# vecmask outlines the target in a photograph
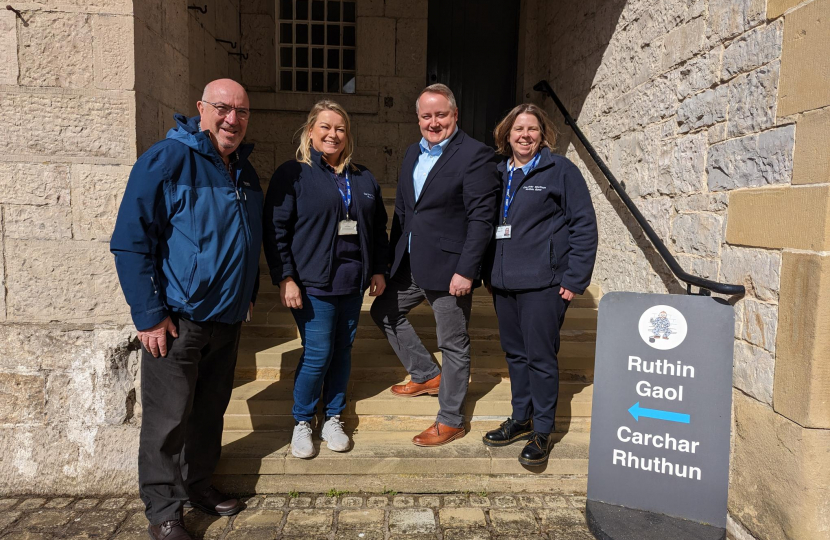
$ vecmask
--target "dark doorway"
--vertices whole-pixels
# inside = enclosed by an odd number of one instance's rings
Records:
[[[450,87],[455,95],[459,106],[459,124],[466,133],[493,147],[493,129],[498,122],[515,104],[520,0],[429,0],[427,79],[430,84],[440,82]]]

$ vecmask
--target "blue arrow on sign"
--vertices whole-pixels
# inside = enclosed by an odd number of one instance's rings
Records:
[[[628,410],[635,420],[639,422],[639,417],[659,419],[673,422],[684,423],[690,423],[690,415],[674,412],[657,410],[653,409],[641,408],[639,402],[637,402]]]

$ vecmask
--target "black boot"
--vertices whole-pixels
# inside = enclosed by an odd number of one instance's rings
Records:
[[[518,459],[521,464],[531,466],[536,466],[546,464],[553,445],[551,434],[543,434],[534,431],[528,442],[523,449]]]
[[[490,431],[485,434],[483,438],[483,443],[488,446],[505,446],[511,444],[516,441],[529,438],[532,432],[532,420],[528,420],[524,422],[518,422],[510,418],[501,424],[499,428]]]

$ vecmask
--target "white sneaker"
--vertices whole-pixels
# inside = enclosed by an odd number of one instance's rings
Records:
[[[294,427],[291,443],[291,451],[293,456],[304,459],[312,458],[316,455],[316,451],[312,441],[312,430],[309,422],[301,421]]]
[[[321,431],[321,439],[327,442],[327,446],[330,450],[338,452],[344,452],[350,449],[350,441],[348,436],[343,429],[343,422],[340,421],[340,415],[331,418],[325,422]]]

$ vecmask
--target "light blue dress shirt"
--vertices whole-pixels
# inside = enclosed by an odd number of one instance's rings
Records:
[[[413,173],[413,182],[416,203],[420,196],[427,178],[432,169],[442,155],[445,148],[458,132],[457,126],[453,133],[446,139],[430,148],[427,140],[423,136],[419,144],[420,155],[415,165]],[[408,252],[411,252],[411,232],[408,239]]]

